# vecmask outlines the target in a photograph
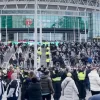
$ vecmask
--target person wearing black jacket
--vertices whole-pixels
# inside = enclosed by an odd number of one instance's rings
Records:
[[[61,74],[58,69],[54,69],[56,70],[52,72],[54,73],[51,75],[54,91],[55,91],[54,96],[54,100],[60,100],[61,92]]]
[[[34,59],[31,58],[31,63],[33,69],[34,63]]]
[[[18,53],[16,51],[15,55],[18,60]]]
[[[30,81],[27,91],[26,89],[26,100],[42,100],[41,87],[40,83],[35,76],[31,79],[31,83]]]
[[[28,58],[26,62],[27,62],[27,68],[30,68],[30,59]]]
[[[42,76],[41,77],[40,81],[42,90],[42,100],[51,100],[51,94],[54,94],[54,89],[53,88],[52,81],[49,75],[49,70],[48,72],[45,68],[45,71],[44,71]]]
[[[2,53],[0,56],[1,61],[1,65],[3,63],[4,59],[4,55]]]

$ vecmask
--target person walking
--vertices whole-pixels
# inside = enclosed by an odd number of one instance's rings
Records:
[[[18,81],[17,80],[17,73],[13,73],[11,76],[11,81],[8,85],[7,90],[7,100],[18,100],[19,93],[19,89],[20,85]]]
[[[82,69],[79,69],[78,74],[78,85],[79,95],[79,99],[81,100],[85,100],[86,94],[85,82],[86,74]]]
[[[6,83],[3,81],[2,77],[2,73],[0,71],[0,100],[2,100],[2,97],[6,89]]]
[[[28,57],[27,62],[27,68],[30,68],[30,59]]]
[[[3,63],[4,59],[4,55],[2,53],[0,56],[1,61],[1,65]]]
[[[34,60],[35,59],[31,58],[31,63],[32,69],[34,66]]]
[[[59,100],[61,95],[61,72],[60,74],[59,70],[55,69],[55,72],[54,70],[52,75],[51,75],[53,86],[55,92],[53,98],[54,96],[54,100]]]
[[[96,67],[93,67],[91,72],[90,72],[88,76],[89,76],[90,86],[90,88],[92,95],[95,95],[100,93],[100,78],[98,73]]]
[[[47,67],[49,67],[50,63],[50,57],[48,55],[46,59]]]
[[[60,99],[61,100],[75,100],[75,97],[77,97],[73,94],[77,94],[78,96],[79,93],[74,81],[71,77],[72,77],[72,74],[68,72],[67,75],[67,76],[63,81],[61,85],[62,91],[62,95]]]
[[[40,80],[42,91],[41,89],[42,93],[42,100],[51,100],[51,94],[54,94],[54,89],[53,88],[52,81],[49,75],[49,71],[48,71],[45,69],[42,75],[41,74],[41,79]]]
[[[35,74],[33,76],[32,74],[31,81],[29,84],[28,88],[26,92],[26,99],[29,100],[42,100],[41,87],[40,83],[36,77]]]

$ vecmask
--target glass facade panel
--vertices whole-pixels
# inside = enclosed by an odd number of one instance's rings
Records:
[[[93,24],[91,28],[94,29],[91,31],[93,31],[92,35],[93,33],[93,37],[100,37],[100,13],[96,12],[95,12],[91,14],[92,20],[91,20]]]
[[[73,25],[75,24],[75,28],[78,29],[78,24],[79,22],[79,27],[80,29],[84,29],[85,27],[84,22],[86,19],[87,26],[86,24],[88,30],[88,18],[83,19],[85,18],[83,17],[78,17],[64,16],[54,16],[42,15],[41,17],[42,27],[45,28],[55,28],[53,27],[58,28],[62,28],[73,29]],[[1,16],[1,24],[2,28],[5,28],[6,27],[6,23],[7,24],[7,28],[28,28],[26,27],[34,28],[34,16],[30,16],[26,15],[28,16],[22,16],[24,15],[20,16],[19,16],[15,15],[17,16],[7,16],[7,18],[6,20],[6,16]],[[25,22],[29,19],[30,19],[32,23],[31,22],[30,26],[27,26],[26,23],[28,22]],[[38,14],[38,29],[40,26],[40,17]],[[5,21],[7,20],[7,22]]]

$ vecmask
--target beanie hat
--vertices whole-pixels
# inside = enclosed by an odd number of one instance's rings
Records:
[[[72,75],[69,71],[67,74],[67,77],[71,77]]]

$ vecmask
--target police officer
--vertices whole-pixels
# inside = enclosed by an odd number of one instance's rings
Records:
[[[52,74],[51,78],[52,78],[53,87],[55,92],[54,95],[54,100],[59,100],[61,95],[61,74],[58,69],[55,69]]]
[[[50,54],[49,50],[46,51],[46,56],[49,56]]]
[[[79,82],[78,83],[79,95],[79,99],[81,100],[85,100],[86,94],[85,82],[86,74],[83,69],[79,69],[79,72],[77,73]]]
[[[50,48],[51,47],[47,46],[46,50],[50,50]]]
[[[50,59],[48,55],[46,59],[47,67],[49,67],[50,61]]]
[[[28,87],[30,82],[31,82],[28,76],[28,74],[29,74],[27,70],[26,69],[23,73],[22,85],[21,92],[21,100],[25,100],[25,97],[26,91]]]
[[[40,49],[39,49],[37,53],[38,53],[38,57],[39,55],[41,59],[41,57],[42,53]]]

